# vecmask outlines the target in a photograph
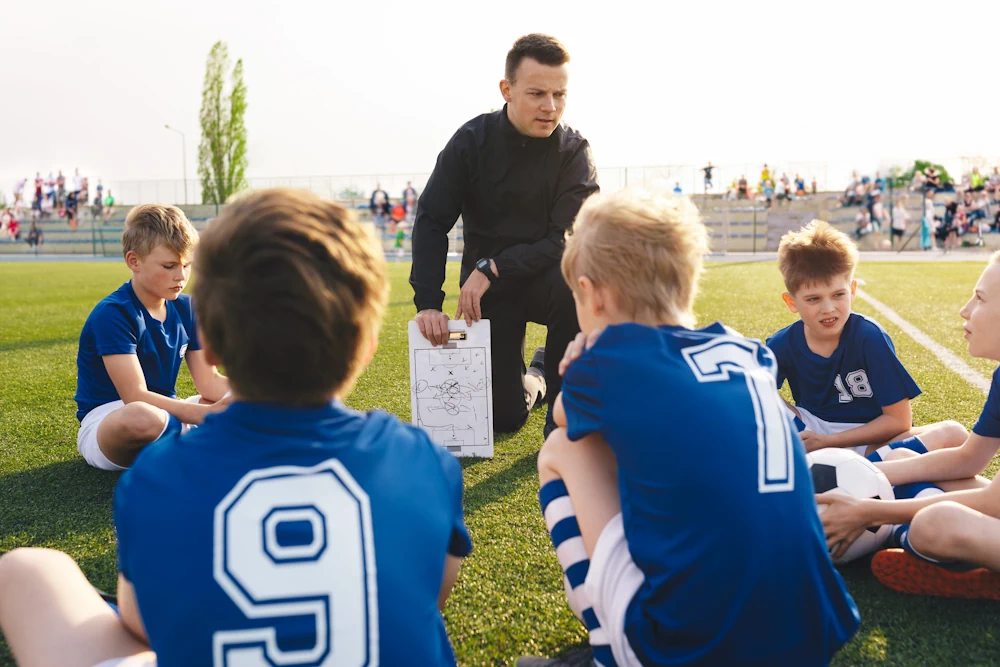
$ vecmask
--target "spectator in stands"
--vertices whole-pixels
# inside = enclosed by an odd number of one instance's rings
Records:
[[[103,201],[101,195],[97,194],[94,199],[91,208],[92,220],[95,221],[102,219],[103,215]]]
[[[65,210],[65,214],[67,222],[70,228],[74,230],[78,228],[77,203],[78,205],[77,192],[71,190],[67,195]]]
[[[911,191],[918,192],[922,192],[926,189],[924,188],[925,182],[925,177],[922,171],[918,170],[915,170],[910,188]]]
[[[737,197],[743,200],[748,199],[748,183],[744,175],[741,174],[740,178],[738,182]]]
[[[406,216],[405,220],[411,227],[415,220],[417,209],[417,196],[415,190],[407,195],[405,203]]]
[[[704,173],[704,189],[706,193],[713,187],[712,176],[713,168],[711,161],[708,161],[707,166],[702,168],[702,170]]]
[[[44,182],[43,193],[43,200],[50,200],[54,205],[55,191],[55,180],[51,170]],[[43,209],[45,207],[43,202]]]
[[[16,222],[16,212],[11,208],[6,208],[0,216],[0,239],[7,240],[10,235],[10,226],[12,221]]]
[[[963,202],[963,206],[966,212],[967,220],[968,224],[971,225],[987,218],[986,206],[986,202],[985,198],[981,196],[982,188],[978,190],[971,188],[964,193]],[[975,192],[980,196],[974,197],[972,192]]]
[[[44,243],[44,236],[36,221],[32,221],[31,226],[27,235],[26,240],[29,246],[36,248]]]
[[[869,211],[863,208],[858,211],[856,218],[856,223],[855,236],[860,241],[865,236],[872,233],[872,226]]]
[[[419,193],[412,186],[411,181],[407,181],[407,185],[403,192],[401,201],[405,211],[409,214],[410,210],[411,202],[415,205]]]
[[[14,205],[13,207],[15,212],[19,212],[23,205],[23,192],[28,178],[22,178],[15,181],[14,190]]]
[[[876,176],[873,184],[873,188],[880,191],[884,191],[886,188],[886,184],[885,180],[881,177],[880,172],[876,172]]]
[[[65,188],[65,176],[63,175],[61,170],[59,170],[56,180],[56,207],[61,208],[64,206],[66,193]]]
[[[105,221],[109,220],[113,213],[115,202],[115,198],[114,198],[110,189],[108,189],[108,192],[104,200],[104,209]]]
[[[987,189],[992,195],[992,201],[996,202],[1000,202],[1000,168],[995,167],[989,179]]]
[[[815,175],[812,179],[811,184],[811,194],[816,195],[818,191],[816,177],[815,179]]]
[[[764,163],[760,176],[760,185],[762,189],[765,183],[772,180],[771,173],[767,163]],[[772,185],[773,188],[773,182]]]
[[[923,214],[921,222],[921,246],[924,251],[930,250],[933,246],[932,235],[936,233],[938,225],[935,213],[934,196],[934,192],[928,189],[923,192]]]
[[[104,186],[99,178],[98,183],[96,190],[96,193],[99,200],[103,203],[104,193]]]
[[[941,176],[933,166],[929,166],[924,172],[924,189],[932,189],[936,192],[942,188]]]
[[[891,245],[895,249],[897,242],[902,242],[910,222],[910,217],[906,208],[906,201],[905,197],[899,197],[893,207],[891,218]]]
[[[84,176],[85,177],[81,177],[81,189],[78,194],[77,199],[78,203],[82,201],[85,207],[89,201],[89,187],[88,178]]]
[[[969,189],[973,192],[981,192],[985,189],[986,181],[979,171],[979,168],[974,166],[969,177]]]
[[[804,179],[798,174],[796,174],[794,182],[795,188],[795,197],[802,197],[806,195],[806,188]],[[815,186],[814,188],[814,194],[815,192]]]
[[[378,183],[370,198],[370,208],[376,227],[381,235],[385,232],[385,228],[391,212],[388,193],[382,189],[380,183]]]
[[[783,201],[790,201],[791,197],[786,184],[785,179],[780,179],[774,189],[776,199],[779,204]]]
[[[82,188],[82,179],[79,174],[79,169],[75,167],[75,172],[72,178],[72,192],[76,193],[78,198],[80,192]]]
[[[889,215],[884,206],[882,199],[882,193],[879,189],[872,192],[870,211],[870,217],[874,242],[877,249],[881,242],[881,229],[890,225]]]
[[[41,216],[42,219],[46,219],[51,218],[54,210],[54,195],[51,197],[43,197],[42,203]]]
[[[39,218],[41,214],[41,206],[43,195],[43,191],[44,181],[39,172],[36,172],[36,176],[34,180],[34,196],[32,202],[32,218],[35,219]]]
[[[945,213],[942,222],[937,231],[936,236],[943,244],[944,252],[946,252],[957,244],[959,233],[959,207],[958,203],[953,201],[947,204],[945,208]]]
[[[679,183],[680,182],[675,182],[675,185],[673,189],[673,193],[676,195],[679,195],[683,193],[682,189]]]
[[[762,191],[764,200],[767,208],[771,208],[775,190],[774,185],[771,180],[766,180],[762,182]]]

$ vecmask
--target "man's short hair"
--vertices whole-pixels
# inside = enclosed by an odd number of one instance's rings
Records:
[[[613,194],[596,194],[585,200],[567,237],[561,268],[567,283],[575,291],[579,277],[586,276],[597,286],[608,287],[617,295],[619,309],[629,318],[665,321],[689,327],[694,325],[693,304],[705,254],[708,250],[707,232],[694,205],[686,198],[655,195],[639,190],[627,189]]]
[[[338,204],[301,190],[275,189],[249,193],[228,204],[205,231],[196,254],[197,278],[192,292],[204,339],[223,365],[237,396],[248,401],[313,406],[328,401],[334,393],[348,391],[362,369],[363,357],[378,330],[387,297],[386,269],[383,253],[371,235],[353,220],[353,214]]]
[[[174,206],[155,204],[144,204],[132,208],[126,218],[122,240],[122,248],[123,256],[132,250],[140,257],[146,257],[159,245],[164,245],[178,253],[182,257],[186,256],[198,242],[198,233],[180,209]]]
[[[840,276],[852,278],[859,259],[857,247],[846,234],[834,228],[823,220],[813,220],[799,231],[785,233],[780,242],[778,252],[778,264],[787,292],[794,296],[799,289],[809,284],[826,283]]]
[[[514,44],[506,56],[505,77],[510,84],[515,83],[516,72],[523,59],[530,58],[543,65],[552,66],[558,66],[568,63],[570,59],[569,53],[557,39],[548,35],[535,33],[520,37]]]

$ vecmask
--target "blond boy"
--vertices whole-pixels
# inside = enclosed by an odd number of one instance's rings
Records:
[[[115,488],[114,515],[118,544],[120,618],[104,604],[69,557],[49,550],[17,549],[0,560],[0,628],[20,665],[117,666],[154,664],[163,665],[456,665],[441,613],[471,543],[463,519],[461,466],[419,429],[381,411],[360,413],[342,403],[374,353],[388,291],[383,253],[345,208],[302,191],[270,190],[251,193],[228,205],[205,233],[197,254],[199,276],[195,291],[206,359],[223,363],[233,384],[233,404],[184,435],[174,435],[145,447]]]
[[[122,241],[123,257],[132,274],[131,279],[95,306],[82,328],[77,359],[78,375],[76,396],[80,426],[77,443],[80,453],[89,464],[102,470],[119,471],[127,468],[141,448],[183,425],[199,425],[207,414],[222,409],[230,384],[206,359],[199,340],[197,322],[190,296],[182,293],[191,273],[192,255],[199,236],[182,211],[174,206],[143,205],[133,208],[127,216]],[[177,400],[175,386],[181,364],[185,359],[201,399]]]
[[[891,449],[904,448],[919,452],[961,445],[967,435],[966,429],[954,420],[913,428],[911,402],[921,391],[898,358],[890,336],[876,321],[851,311],[858,283],[853,279],[859,253],[849,238],[823,221],[815,220],[799,231],[786,233],[778,248],[778,264],[787,290],[781,296],[790,311],[801,317],[766,340],[778,362],[777,385],[788,381],[795,405],[788,408],[793,412],[807,452],[826,447],[845,447],[880,462]]]
[[[589,198],[578,215],[562,261],[563,273],[573,292],[582,332],[563,359],[564,384],[554,407],[557,427],[539,454],[540,504],[563,570],[569,605],[588,626],[595,661],[603,665],[676,664],[773,664],[824,665],[858,627],[859,613],[828,557],[801,443],[784,411],[774,381],[774,357],[761,343],[732,334],[718,323],[694,330],[693,302],[707,242],[705,229],[689,201],[627,192]]]

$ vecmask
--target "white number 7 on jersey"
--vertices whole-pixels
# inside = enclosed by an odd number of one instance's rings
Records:
[[[761,352],[773,359],[771,351],[745,339],[720,337],[704,344],[683,349],[683,355],[699,382],[735,381],[731,373],[743,376],[752,402],[757,426],[758,462],[758,489],[760,493],[782,492],[794,489],[794,470],[792,452],[792,438],[786,413],[771,373],[758,362],[757,353]]]

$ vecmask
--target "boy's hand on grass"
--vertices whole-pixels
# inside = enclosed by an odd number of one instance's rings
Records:
[[[597,340],[602,332],[604,328],[599,328],[592,331],[588,334],[582,332],[578,333],[574,340],[568,344],[563,358],[559,364],[559,375],[563,376],[571,363],[580,357],[584,351],[591,348]]]
[[[827,539],[827,545],[832,557],[837,558],[843,555],[853,542],[857,540],[869,525],[866,518],[864,501],[842,492],[833,491],[816,495],[816,503],[821,506],[822,512],[820,516]]]

